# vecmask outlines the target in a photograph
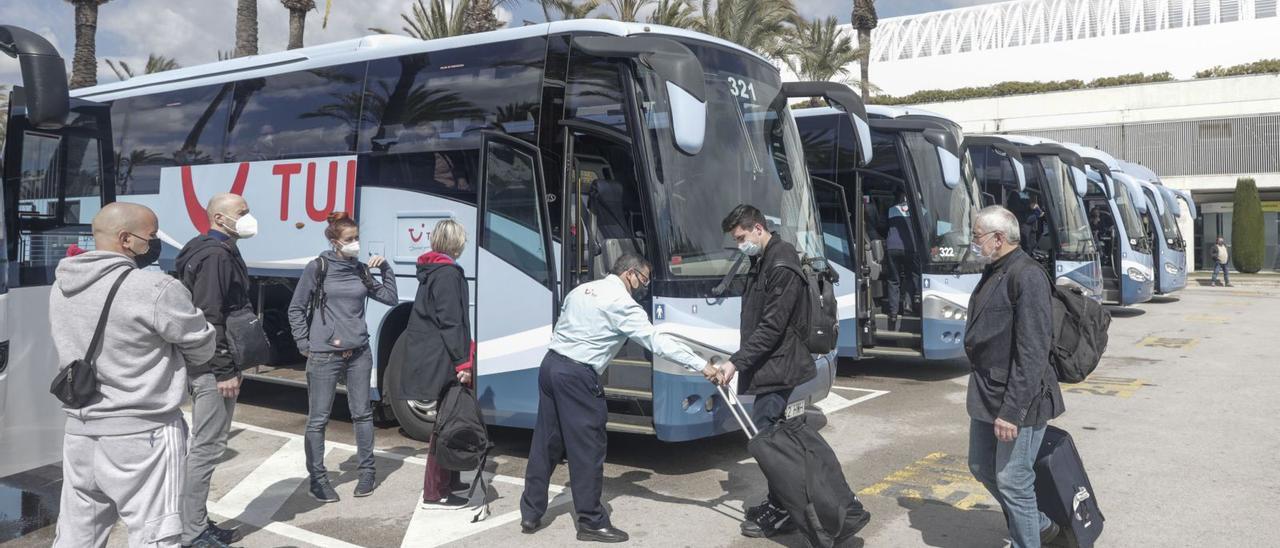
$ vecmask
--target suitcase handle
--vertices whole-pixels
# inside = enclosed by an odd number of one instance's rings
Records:
[[[724,386],[717,384],[716,388],[742,430],[750,440],[759,434],[759,432],[750,416],[734,391],[726,390]]]

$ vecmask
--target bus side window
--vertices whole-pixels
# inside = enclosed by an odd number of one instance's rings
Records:
[[[75,244],[82,248],[91,249],[93,242],[89,225],[101,204],[102,167],[98,139],[69,131],[69,135],[60,136],[27,131],[23,137],[17,201],[18,245],[17,251],[18,283],[24,286],[52,283],[54,270],[70,245]]]
[[[544,285],[550,284],[543,235],[541,228],[538,192],[536,181],[536,164],[532,156],[507,144],[491,141],[486,143],[484,222],[481,246]]]

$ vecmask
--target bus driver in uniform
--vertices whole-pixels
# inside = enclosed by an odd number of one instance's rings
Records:
[[[567,456],[573,500],[577,516],[577,539],[581,541],[624,542],[629,538],[626,533],[613,527],[600,501],[606,446],[607,409],[599,377],[628,338],[635,341],[659,356],[701,373],[710,381],[717,378],[719,369],[696,355],[686,346],[655,330],[642,306],[638,304],[649,287],[651,265],[637,254],[624,254],[612,265],[610,276],[580,285],[567,295],[539,372],[539,405],[525,478],[525,489],[521,499],[522,531],[528,535],[539,529],[548,504],[547,492],[551,474],[563,456]]]

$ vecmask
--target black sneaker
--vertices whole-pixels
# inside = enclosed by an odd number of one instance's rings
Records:
[[[471,488],[471,484],[466,482],[459,481],[451,483],[450,488],[451,492],[457,492],[466,491]]]
[[[765,500],[759,504],[746,509],[744,515],[746,521],[756,521],[759,516],[771,505],[769,501]]]
[[[312,498],[323,503],[330,503],[337,502],[341,499],[331,485],[327,478],[318,480],[314,479],[310,481],[309,493]]]
[[[208,526],[189,546],[193,548],[228,548],[230,542],[225,542],[219,539],[216,534],[214,528]]]
[[[215,522],[209,519],[207,530],[212,532],[213,535],[220,541],[225,544],[230,544],[239,540],[241,536],[239,530],[235,528],[225,529],[217,526]]]
[[[365,497],[371,495],[375,489],[376,485],[376,477],[374,473],[362,473],[355,488],[354,493],[354,497]]]
[[[444,499],[428,501],[421,501],[420,508],[429,510],[434,509],[460,509],[466,507],[469,502],[467,499],[451,494]]]
[[[753,520],[744,521],[741,526],[741,533],[745,536],[752,538],[767,538],[775,535],[789,532],[795,529],[795,525],[788,512],[767,502]]]
[[[1051,521],[1049,527],[1040,532],[1041,544],[1047,544],[1055,540],[1061,534],[1061,529],[1057,523]]]

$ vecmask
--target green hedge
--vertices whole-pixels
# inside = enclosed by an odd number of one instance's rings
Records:
[[[936,89],[919,91],[905,96],[873,96],[870,102],[874,104],[899,105],[941,102],[1042,93],[1049,92],[1112,87],[1155,82],[1165,82],[1174,80],[1170,72],[1162,72],[1153,74],[1136,73],[1100,78],[1087,82],[1076,79],[1044,82],[1034,81],[1010,81],[982,87],[969,87],[947,90]]]
[[[1255,180],[1251,178],[1239,178],[1235,189],[1232,216],[1232,249],[1231,258],[1236,270],[1243,273],[1255,273],[1261,270],[1264,257],[1265,236],[1261,203]]]
[[[1267,59],[1254,62],[1226,67],[1218,66],[1195,73],[1194,78],[1199,79],[1256,74],[1265,74],[1280,73],[1280,59]]]

